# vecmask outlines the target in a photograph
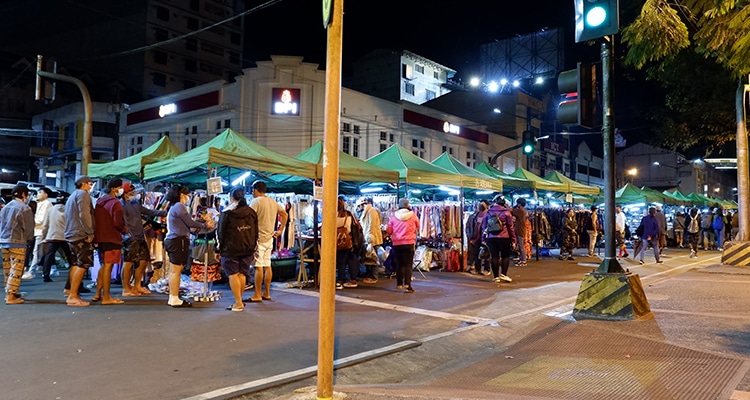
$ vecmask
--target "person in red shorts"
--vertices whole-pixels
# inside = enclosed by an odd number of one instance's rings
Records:
[[[118,198],[123,194],[123,181],[118,178],[113,178],[109,182],[104,195],[97,200],[94,210],[95,225],[93,242],[97,244],[101,267],[98,272],[96,292],[91,301],[100,301],[104,305],[112,305],[125,303],[121,299],[111,297],[110,291],[111,283],[111,275],[113,264],[122,264],[122,235],[126,233],[122,205]]]

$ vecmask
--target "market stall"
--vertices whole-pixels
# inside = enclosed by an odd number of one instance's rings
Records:
[[[101,164],[91,164],[88,168],[88,175],[93,178],[97,178],[108,179],[116,177],[133,181],[139,181],[143,175],[143,170],[145,166],[159,161],[172,159],[182,153],[173,143],[168,136],[164,136],[152,145],[140,152],[129,157]]]

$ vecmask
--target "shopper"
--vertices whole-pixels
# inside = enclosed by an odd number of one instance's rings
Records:
[[[512,280],[508,275],[511,254],[512,250],[516,245],[516,238],[513,218],[510,211],[508,210],[504,196],[501,194],[494,197],[493,204],[485,215],[482,221],[482,231],[485,233],[486,243],[489,249],[494,282],[512,282]]]
[[[627,257],[629,256],[625,243],[626,218],[621,205],[616,205],[615,224],[615,241],[616,245],[619,249],[618,258]]]
[[[519,257],[519,261],[514,265],[519,266],[526,266],[527,264],[526,241],[526,237],[527,233],[526,224],[528,220],[528,213],[525,207],[526,205],[526,198],[518,198],[516,201],[516,206],[511,210],[511,214],[515,218],[514,223],[514,227]]]
[[[5,301],[7,305],[21,304],[25,301],[19,293],[19,289],[24,271],[24,264],[26,257],[27,244],[34,238],[34,217],[30,207],[26,204],[29,199],[29,190],[26,185],[20,184],[14,187],[12,193],[12,200],[0,210],[0,247],[2,247],[2,257],[4,273],[5,295]]]
[[[94,214],[90,192],[94,186],[93,180],[87,176],[82,176],[76,180],[75,185],[76,189],[67,200],[65,207],[66,223],[65,238],[69,245],[74,261],[71,265],[69,276],[70,285],[66,287],[68,295],[66,302],[67,306],[89,306],[89,302],[80,298],[79,290],[71,290],[71,288],[80,288],[84,275],[93,264]]]
[[[44,187],[37,189],[36,210],[34,213],[34,244],[33,257],[31,261],[29,269],[33,276],[33,271],[38,271],[43,270],[44,248],[45,246],[43,242],[44,238],[42,235],[42,226],[49,209],[52,205],[49,197],[52,193],[51,189]],[[49,274],[43,276],[44,282],[51,282]]]
[[[169,294],[168,305],[175,308],[193,306],[190,302],[179,297],[179,293],[182,271],[189,259],[190,247],[190,241],[189,237],[191,229],[209,229],[213,227],[212,219],[206,223],[195,221],[191,218],[186,206],[190,199],[190,191],[186,186],[177,185],[170,188],[165,197],[170,204],[167,217],[167,232],[164,242],[164,247],[167,253],[171,267],[169,278]]]
[[[725,227],[727,224],[724,216],[723,209],[717,207],[716,214],[712,223],[713,228],[715,233],[717,246],[716,250],[723,251],[723,246]]]
[[[677,211],[675,217],[673,224],[673,229],[675,236],[676,243],[678,248],[684,248],[684,244],[685,242],[684,237],[685,227],[686,227],[685,223],[686,217],[684,213]]]
[[[385,231],[390,235],[393,244],[394,260],[396,263],[396,281],[398,290],[405,290],[406,294],[415,292],[411,283],[414,254],[416,249],[416,242],[420,226],[420,222],[416,215],[411,209],[408,199],[403,198],[398,201],[398,210],[395,211],[389,220]]]
[[[121,200],[124,223],[127,231],[126,238],[123,243],[124,251],[124,259],[121,276],[122,284],[122,296],[129,297],[152,293],[142,285],[146,268],[151,260],[151,256],[145,235],[143,217],[167,217],[168,210],[155,210],[144,207],[141,203],[141,190],[130,182],[123,182],[123,194]],[[131,285],[131,276],[134,281]]]
[[[382,227],[382,223],[380,211],[374,207],[372,198],[363,198],[360,203],[363,208],[360,218],[366,244],[368,248],[367,251],[371,250],[377,254],[378,248],[382,247],[383,242]],[[361,282],[368,284],[377,283],[377,265],[365,265],[365,276]]]
[[[470,273],[488,275],[492,272],[487,260],[480,257],[480,251],[483,245],[481,223],[489,207],[488,201],[483,199],[478,202],[474,213],[467,220],[466,232],[468,240],[469,253],[469,259],[472,263],[470,269]]]
[[[698,213],[698,209],[693,207],[685,218],[686,234],[685,238],[691,251],[689,258],[697,258],[698,246],[701,234],[701,217]]]
[[[228,278],[230,288],[235,302],[226,309],[236,312],[245,310],[242,296],[246,283],[246,279],[255,254],[258,236],[258,219],[255,210],[248,206],[245,196],[245,190],[241,187],[235,187],[230,192],[230,201],[232,205],[222,212],[219,219],[217,231],[218,249],[216,256],[219,260]]]
[[[666,242],[668,232],[666,216],[662,211],[662,205],[655,205],[656,212],[655,217],[659,225],[659,249],[661,255],[666,247],[667,241]]]
[[[702,238],[701,240],[704,250],[714,250],[716,246],[715,240],[716,242],[715,232],[713,228],[713,224],[714,216],[713,208],[710,208],[702,214],[701,220]]]
[[[660,258],[660,248],[659,246],[661,233],[661,227],[656,217],[657,209],[654,207],[649,207],[648,214],[643,217],[640,223],[643,228],[643,236],[642,234],[643,243],[639,255],[639,262],[642,266],[644,263],[644,256],[649,246],[653,246],[654,256],[657,264],[661,264],[664,262]]]
[[[254,295],[244,301],[255,302],[260,302],[263,300],[271,300],[270,293],[270,285],[272,280],[271,255],[273,248],[273,240],[281,235],[281,231],[286,224],[288,216],[284,208],[276,201],[266,196],[267,188],[266,184],[261,181],[255,181],[252,186],[254,198],[250,205],[256,212],[258,219],[258,242],[254,259]]]
[[[561,260],[565,259],[565,254],[567,254],[567,260],[571,261],[575,260],[573,251],[578,245],[578,224],[576,218],[575,212],[573,209],[569,209],[562,221],[562,241],[559,258]]]
[[[596,245],[599,232],[598,229],[599,225],[598,206],[592,205],[590,209],[590,213],[585,220],[585,224],[584,228],[587,232],[589,237],[588,248],[588,256],[592,258],[595,254],[594,250]]]
[[[337,239],[336,268],[337,274],[336,289],[351,288],[357,288],[357,279],[360,267],[358,254],[358,246],[361,247],[362,243],[357,243],[355,232],[357,229],[361,232],[362,229],[356,217],[347,209],[343,197],[337,198]],[[345,242],[345,245],[340,244]]]
[[[122,179],[113,177],[109,182],[101,197],[97,200],[94,211],[95,222],[94,237],[100,262],[100,266],[97,276],[95,293],[91,300],[95,302],[100,301],[102,305],[111,305],[124,304],[123,299],[111,297],[111,278],[113,265],[122,263],[122,236],[126,233],[126,229],[123,218],[122,205],[118,197],[122,195]]]
[[[45,245],[46,251],[43,258],[43,270],[44,282],[52,282],[50,277],[52,269],[56,262],[56,255],[61,249],[65,259],[69,265],[74,265],[74,259],[65,237],[65,229],[66,223],[64,198],[58,197],[58,203],[50,207],[44,220],[42,226],[42,233],[41,238]],[[69,290],[69,277],[66,285]]]

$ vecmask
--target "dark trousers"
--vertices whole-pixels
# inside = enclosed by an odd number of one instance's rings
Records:
[[[396,275],[397,285],[411,287],[412,274],[414,254],[415,252],[415,244],[409,245],[393,245],[394,256],[394,260],[396,263]]]
[[[73,260],[72,254],[69,246],[66,241],[53,241],[45,243],[46,251],[43,257],[43,278],[50,278],[51,265],[55,264],[55,257],[58,251],[58,250],[62,250],[66,261],[71,265]]]
[[[490,252],[491,258],[491,266],[493,274],[493,277],[497,278],[500,274],[507,275],[509,267],[512,248],[512,240],[509,238],[488,238],[486,242]]]

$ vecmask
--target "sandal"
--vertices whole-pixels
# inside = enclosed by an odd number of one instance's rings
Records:
[[[90,303],[81,299],[74,299],[70,300],[66,301],[67,306],[78,307],[83,307],[88,306],[91,304]]]

